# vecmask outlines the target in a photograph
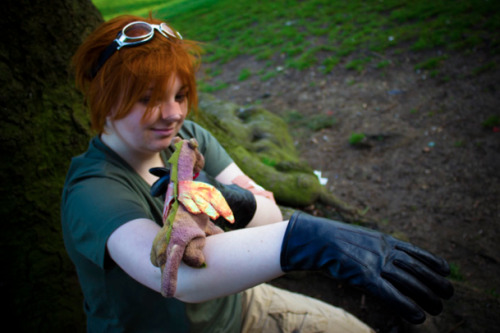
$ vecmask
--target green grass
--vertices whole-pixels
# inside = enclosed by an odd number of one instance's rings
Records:
[[[391,64],[391,61],[389,60],[382,60],[377,63],[376,68],[381,69],[387,67]]]
[[[333,127],[336,123],[336,119],[330,115],[324,114],[318,114],[311,116],[306,117],[298,111],[294,110],[290,110],[284,113],[284,117],[285,121],[293,128],[302,128],[306,127],[310,130],[314,132],[319,131],[323,129]]]
[[[248,69],[242,69],[239,74],[238,79],[239,81],[243,81],[249,78],[252,74],[252,72]]]
[[[356,146],[362,143],[366,136],[364,133],[352,133],[349,138],[349,140],[348,140],[350,145]]]
[[[226,83],[219,80],[217,80],[213,83],[199,82],[198,84],[198,88],[200,91],[210,93],[227,88],[229,85]]]
[[[500,126],[500,116],[498,115],[492,115],[482,122],[483,127],[488,128],[493,128],[499,126]]]
[[[206,52],[204,61],[220,66],[242,55],[253,56],[258,60],[273,62],[269,69],[258,74],[264,81],[280,73],[271,69],[280,66],[302,70],[314,67],[324,73],[329,73],[337,66],[359,71],[367,67],[382,69],[389,64],[369,54],[374,52],[385,59],[389,53],[418,52],[440,48],[443,52],[452,51],[467,52],[474,49],[482,48],[488,52],[495,54],[500,53],[500,1],[476,0],[454,1],[437,0],[433,1],[422,0],[406,1],[402,0],[368,1],[356,0],[348,1],[316,0],[301,1],[281,0],[267,1],[219,0],[93,0],[105,19],[121,14],[132,14],[145,17],[151,11],[155,17],[166,20],[182,33],[185,38],[201,41]],[[428,64],[418,64],[423,68],[432,66],[434,77],[438,74],[436,69],[446,58],[430,59]],[[489,63],[474,72],[479,73],[492,69],[494,65]]]
[[[464,281],[464,277],[458,264],[452,263],[450,263],[450,279],[457,281]]]
[[[308,119],[306,126],[313,131],[319,131],[326,128],[330,128],[334,126],[336,123],[336,119],[330,116],[322,114],[318,114],[318,115],[309,116]]]
[[[416,65],[415,64],[415,69],[435,70],[436,69],[449,57],[446,55],[442,55],[444,56],[433,57],[427,60]]]
[[[352,60],[345,65],[346,68],[351,70],[355,70],[359,72],[363,71],[365,68],[366,64],[370,63],[371,62],[371,58],[367,57],[367,58],[360,59],[356,59]]]
[[[473,75],[479,75],[483,73],[487,72],[494,69],[497,66],[495,62],[493,61],[492,61],[478,67],[474,68],[473,73]]]

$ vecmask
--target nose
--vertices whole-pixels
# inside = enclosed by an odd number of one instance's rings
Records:
[[[174,121],[178,121],[182,119],[183,111],[181,105],[180,105],[174,101],[167,101],[165,102],[164,102],[159,105],[160,113],[160,117],[165,120]]]

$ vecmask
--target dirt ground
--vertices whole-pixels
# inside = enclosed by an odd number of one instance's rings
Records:
[[[478,51],[464,55],[450,53],[434,77],[432,72],[415,70],[415,64],[441,54],[437,51],[427,53],[391,55],[391,65],[383,69],[368,67],[362,72],[348,70],[341,64],[330,74],[321,74],[317,68],[301,71],[284,69],[281,74],[267,81],[262,81],[255,75],[244,81],[237,81],[241,69],[250,69],[254,74],[264,67],[264,63],[248,58],[240,58],[225,65],[220,80],[229,83],[229,87],[214,93],[217,97],[243,105],[259,104],[268,110],[285,117],[293,110],[308,118],[320,114],[337,120],[333,127],[313,132],[304,128],[290,128],[300,154],[329,181],[324,185],[343,200],[366,211],[366,215],[379,223],[374,226],[385,232],[392,233],[445,258],[453,265],[455,296],[444,304],[444,312],[438,317],[429,317],[423,325],[413,326],[394,316],[393,311],[374,299],[317,273],[291,274],[272,282],[277,285],[307,294],[344,308],[353,313],[380,332],[498,332],[500,308],[499,222],[500,218],[500,128],[484,128],[482,122],[492,115],[500,115],[499,66],[479,74],[473,74],[475,69],[486,63],[499,60]],[[352,133],[366,133],[366,138],[361,147],[354,148],[347,141]],[[332,215],[332,208],[316,206],[307,209],[318,215]]]

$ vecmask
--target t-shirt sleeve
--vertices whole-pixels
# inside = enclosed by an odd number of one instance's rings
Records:
[[[110,235],[120,226],[129,221],[139,218],[145,218],[149,216],[140,202],[134,198],[133,193],[126,185],[117,180],[103,177],[93,177],[80,181],[72,186],[66,197],[64,211],[64,220],[72,236],[75,250],[101,268],[105,267],[106,243]]]
[[[185,123],[183,137],[186,139],[192,137],[196,138],[199,144],[199,148],[205,159],[204,171],[208,174],[214,177],[218,175],[222,171],[230,164],[234,161],[214,136],[210,132],[194,122],[186,121]]]

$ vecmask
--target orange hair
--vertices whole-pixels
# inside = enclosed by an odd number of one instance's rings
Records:
[[[159,25],[162,21],[150,17],[146,19],[129,15],[123,15],[105,22],[89,35],[78,49],[73,58],[76,85],[83,93],[90,111],[92,128],[99,133],[103,133],[107,115],[112,114],[112,119],[121,119],[129,114],[133,105],[152,87],[150,98],[144,117],[154,108],[155,102],[162,99],[173,82],[173,78],[177,75],[187,89],[188,108],[196,110],[198,102],[197,98],[195,74],[200,62],[200,48],[196,42],[186,40],[168,39],[156,31],[154,37],[146,43],[135,46],[124,46],[113,54],[92,78],[92,73],[102,52],[115,39],[117,35],[129,22],[142,21]]]

